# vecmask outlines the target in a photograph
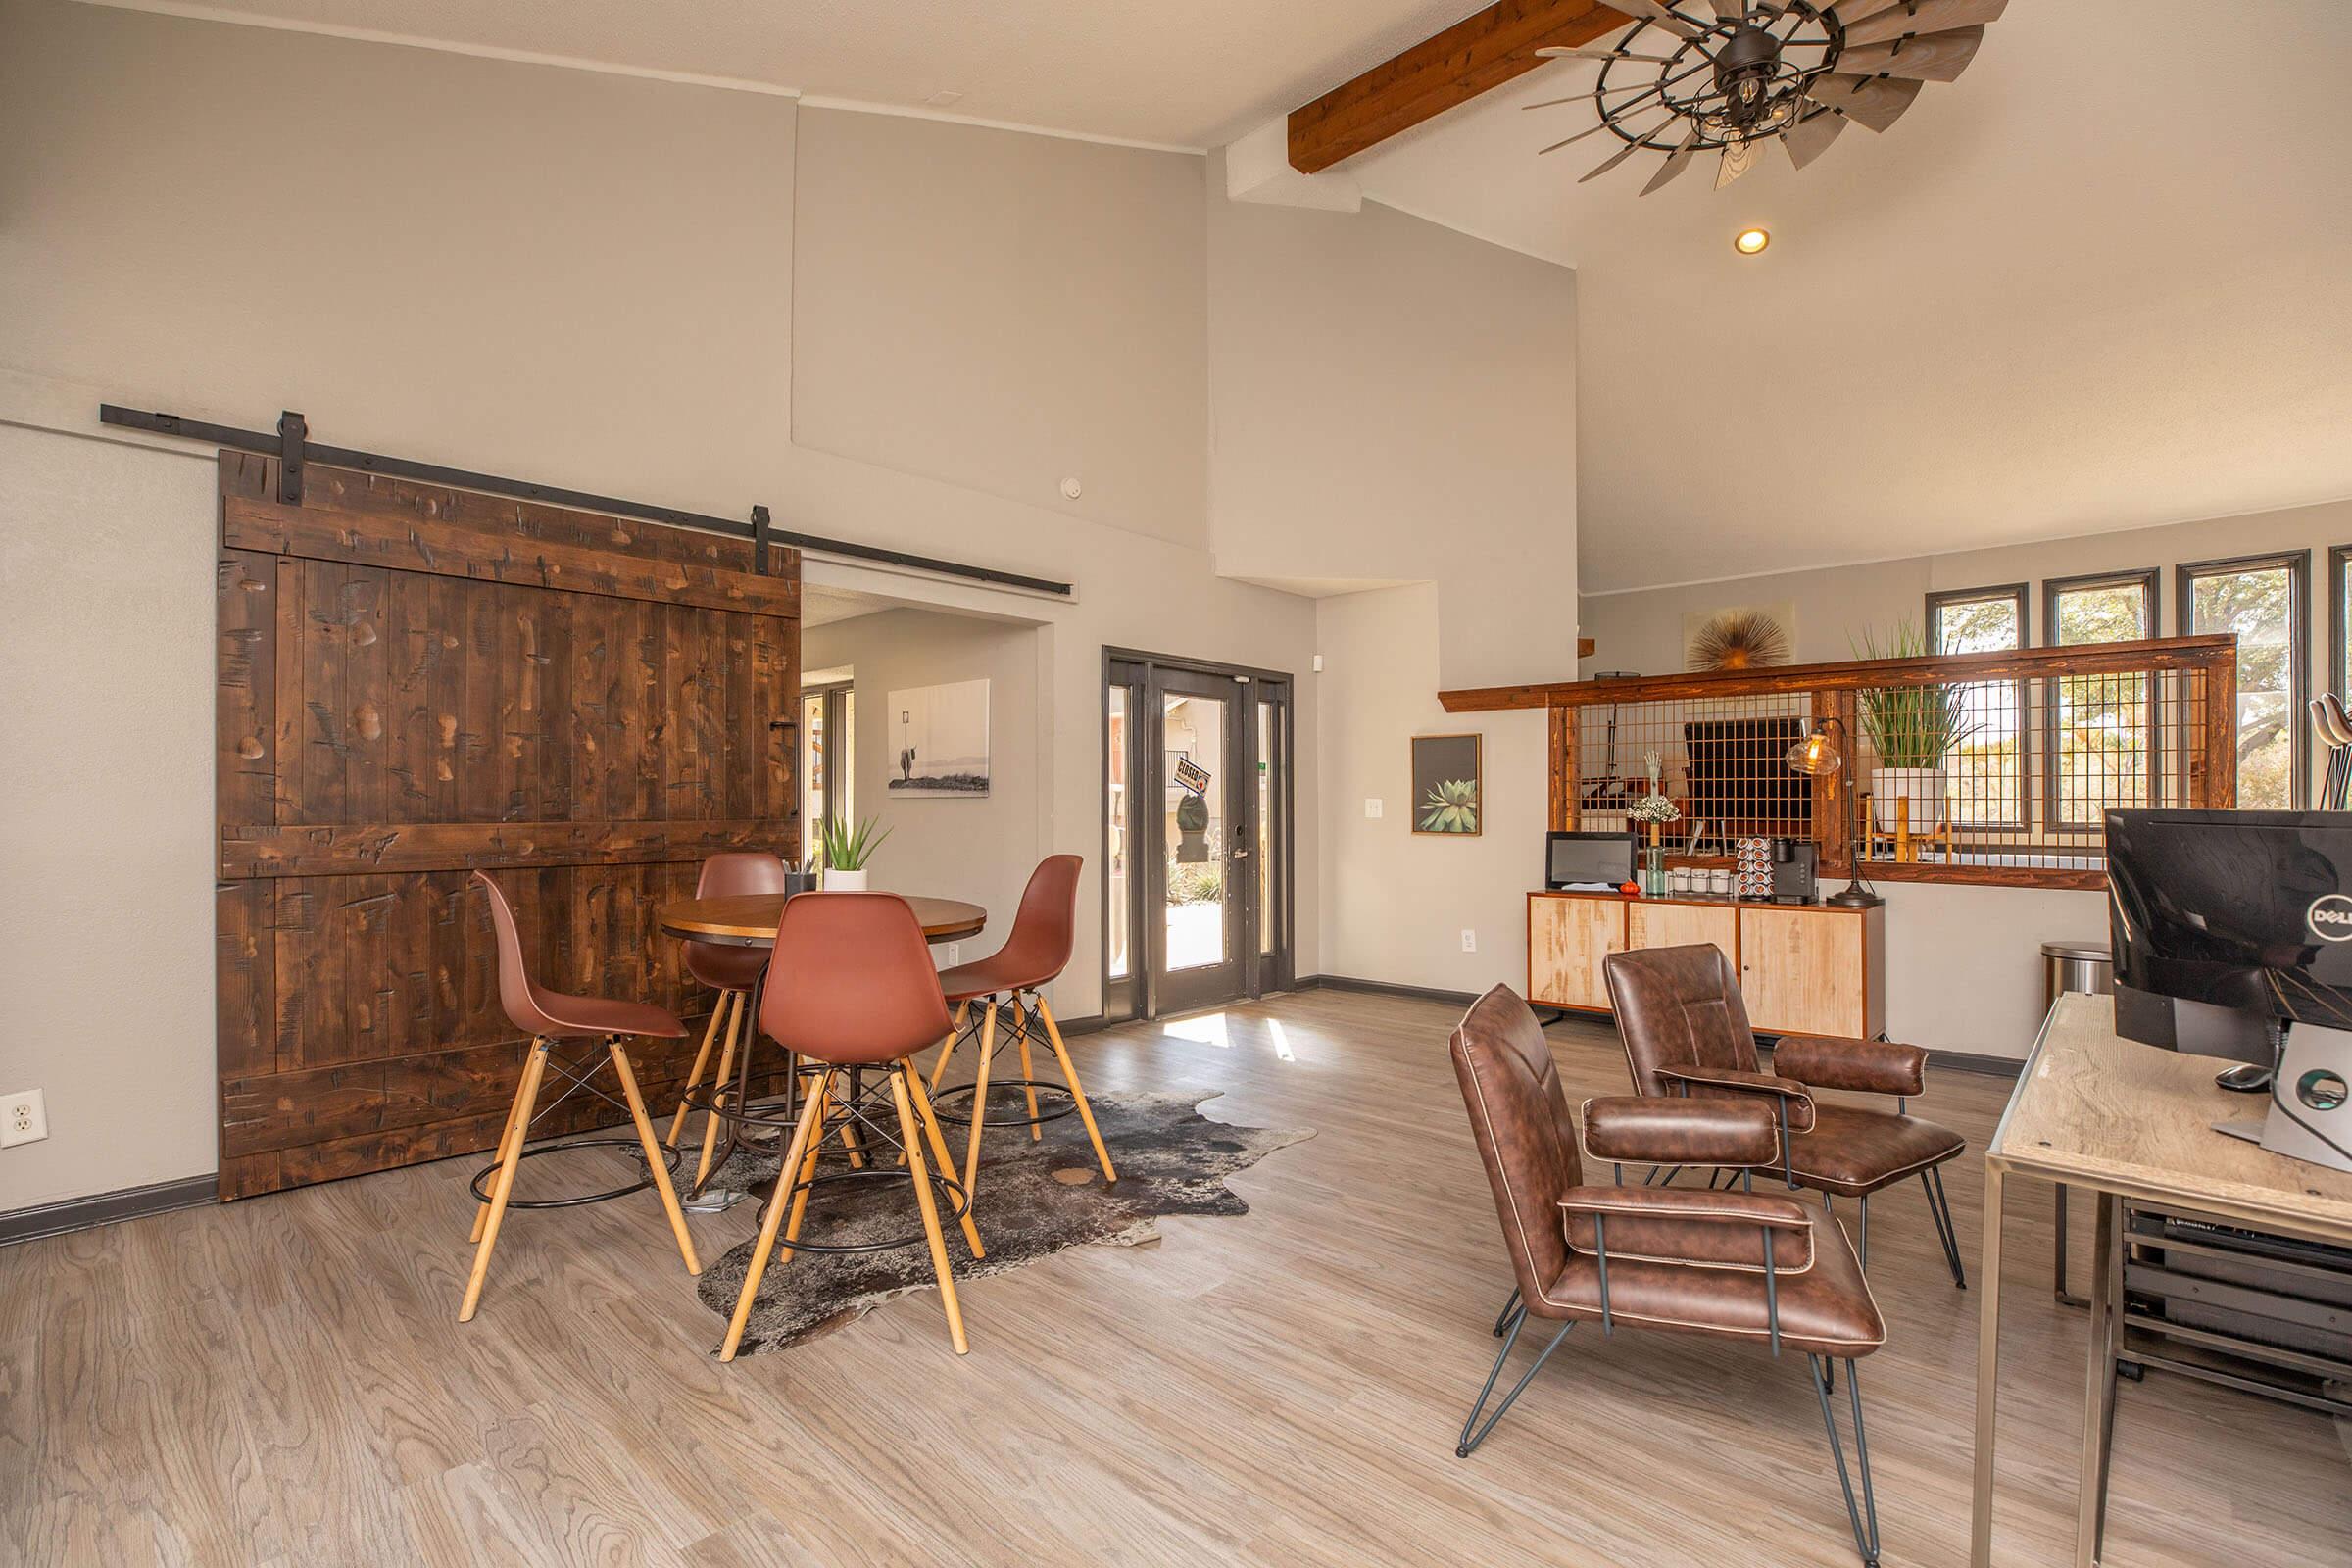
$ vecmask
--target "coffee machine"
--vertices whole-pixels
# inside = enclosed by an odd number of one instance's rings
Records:
[[[1775,838],[1771,842],[1772,903],[1812,904],[1818,900],[1818,846],[1809,839]]]

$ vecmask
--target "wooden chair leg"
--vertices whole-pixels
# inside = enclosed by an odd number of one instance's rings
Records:
[[[689,1275],[699,1275],[701,1266],[668,1170],[663,1149],[652,1126],[622,1041],[617,1036],[609,1040],[610,1051],[653,1179]]]
[[[544,1037],[536,1040],[526,1064],[513,1118],[516,1126],[510,1134],[484,1220],[476,1253],[458,1318],[461,1323],[469,1322],[474,1316],[518,1166],[531,1112],[546,1066],[550,1044]]]
[[[1019,1008],[1016,996],[1016,1031],[1023,1079],[1031,1081],[1024,1085],[1029,1119],[1029,1134],[1033,1141],[1042,1141],[1043,1128],[1039,1118],[1039,1103],[1034,1084],[1035,1072],[1032,1060],[1028,1019]]]
[[[523,1087],[528,1075],[529,1055],[526,1052],[523,1074],[518,1075],[517,1088],[510,1108],[510,1114],[497,1148],[494,1161],[502,1166],[510,1156],[509,1144],[515,1136],[523,1103]],[[478,1245],[486,1227],[490,1205],[485,1201],[476,1203],[469,1234],[469,1242]]]
[[[944,1077],[950,1058],[963,1029],[970,1005],[968,1002],[958,1002],[952,1027],[943,1044],[943,1048],[934,1065],[929,1086],[931,1090],[936,1091]]]
[[[831,1088],[832,1079],[829,1074],[823,1086],[810,1097],[817,1102],[815,1128],[802,1161],[794,1172],[789,1216],[784,1232],[784,1243],[777,1255],[777,1262],[789,1261],[794,1252],[811,1192],[806,1184],[811,1182],[817,1169],[824,1140],[824,1121],[830,1112],[833,1096]],[[770,1200],[771,1208],[782,1201],[783,1165],[779,1165],[779,1191]]]
[[[727,1104],[739,1036],[743,1033],[747,1004],[739,999],[724,1032],[719,1060],[714,1077],[711,1101],[712,1112],[707,1117],[694,1187],[700,1188],[709,1175],[713,1159],[720,1120],[718,1111]]]
[[[689,1108],[686,1098],[700,1083],[714,1041],[737,993],[722,990],[688,1076],[680,1092],[680,1101],[663,1141],[665,1147],[675,1149]]]
[[[973,1189],[985,1122],[986,1105],[997,1014],[996,999],[992,997],[983,1002],[986,1008],[982,1021],[977,1074],[970,1108],[971,1115],[962,1183],[967,1192]]]
[[[968,1354],[968,1345],[934,1199],[904,1074],[893,1073],[891,1083],[906,1148],[909,1151],[909,1168],[956,1353]]]
[[[1038,1009],[1073,1099],[1102,1166],[1106,1183],[1116,1182],[1115,1172],[1057,1025],[1045,1000],[1039,996]]]
[[[770,1200],[747,1269],[745,1281],[719,1354],[722,1361],[734,1360],[787,1207],[779,1191],[776,1200]],[[829,1071],[816,1090],[807,1100],[779,1172],[798,1168],[812,1139],[830,1077]]]
[[[954,1165],[943,1132],[923,1084],[921,1075],[909,1061],[904,1065],[914,1105],[920,1118],[932,1158],[942,1173],[954,1170]],[[960,1226],[975,1258],[984,1257],[986,1253],[972,1217],[976,1197],[969,1185],[964,1188],[965,1201]]]

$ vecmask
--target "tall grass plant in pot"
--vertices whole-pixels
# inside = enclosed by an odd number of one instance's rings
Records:
[[[823,864],[823,891],[865,891],[868,886],[868,863],[877,847],[888,837],[891,830],[879,827],[877,819],[869,817],[853,824],[839,817],[826,821],[819,835],[819,852]]]
[[[1966,686],[1936,686],[1866,688],[1858,697],[1863,728],[1878,761],[1870,773],[1873,817],[1880,832],[1895,832],[1898,801],[1908,801],[1908,829],[1924,836],[1944,818],[1948,794],[1946,759],[1980,727],[1968,717],[1969,697]],[[1875,661],[1923,657],[1930,652],[1923,626],[1898,624],[1882,640],[1878,631],[1869,628],[1851,645],[1857,658]]]

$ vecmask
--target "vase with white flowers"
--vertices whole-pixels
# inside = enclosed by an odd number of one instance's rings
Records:
[[[1647,842],[1643,851],[1641,887],[1644,896],[1662,896],[1665,891],[1664,854],[1661,841],[1663,826],[1681,820],[1682,811],[1673,800],[1657,791],[1653,774],[1651,792],[1632,803],[1628,809],[1629,819],[1647,827]]]

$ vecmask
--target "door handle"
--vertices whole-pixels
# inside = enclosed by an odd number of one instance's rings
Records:
[[[1229,851],[1229,858],[1238,859],[1244,859],[1249,858],[1251,852],[1246,848],[1240,848]]]

